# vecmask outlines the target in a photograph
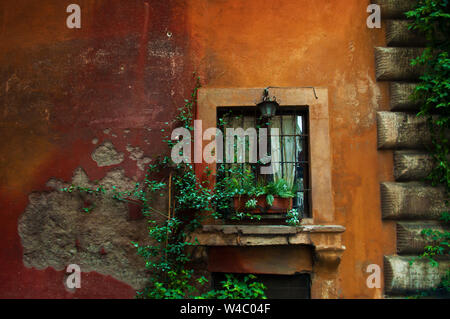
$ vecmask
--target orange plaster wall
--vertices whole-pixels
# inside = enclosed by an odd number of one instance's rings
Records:
[[[392,179],[392,154],[377,151],[376,136],[376,111],[386,109],[388,105],[386,84],[376,82],[374,72],[374,46],[384,45],[384,29],[368,29],[366,25],[368,1],[352,0],[295,0],[269,1],[265,0],[217,1],[198,0],[190,2],[188,26],[190,30],[192,59],[204,81],[204,87],[234,87],[238,88],[274,86],[298,87],[303,86],[319,86],[328,88],[329,96],[331,139],[333,159],[333,186],[334,192],[335,224],[345,225],[344,244],[347,248],[340,266],[338,294],[342,298],[382,298],[382,289],[369,289],[366,285],[366,269],[369,264],[377,264],[382,267],[383,255],[393,253],[395,249],[395,229],[392,223],[382,222],[380,209],[379,182]]]

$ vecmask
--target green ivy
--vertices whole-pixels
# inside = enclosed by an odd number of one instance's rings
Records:
[[[198,297],[198,299],[266,299],[264,291],[266,288],[263,284],[256,281],[257,277],[253,275],[247,275],[241,280],[235,276],[230,274],[226,274],[226,280],[221,281],[222,289],[217,290],[213,290]]]
[[[420,82],[416,87],[412,98],[420,103],[421,107],[418,116],[426,117],[432,136],[432,147],[430,151],[436,164],[428,178],[434,186],[444,185],[448,195],[450,188],[449,138],[450,92],[450,43],[448,35],[450,34],[450,9],[448,0],[419,0],[415,8],[405,14],[412,21],[409,28],[424,35],[427,40],[427,45],[423,53],[412,61],[412,65],[420,65],[424,67],[425,72],[420,78]],[[446,231],[437,231],[429,229],[424,229],[421,234],[434,244],[426,246],[419,258],[427,258],[434,267],[439,266],[439,257],[449,255],[449,249],[450,233]],[[450,288],[449,281],[450,273],[450,268],[442,280],[440,288],[450,294]],[[450,220],[448,211],[444,211],[441,218],[443,223],[448,224]]]
[[[450,122],[450,41],[448,36],[450,32],[450,12],[448,0],[420,0],[415,9],[406,13],[406,16],[413,20],[409,28],[417,31],[421,33],[426,37],[428,44],[423,53],[412,61],[412,65],[421,65],[425,68],[425,72],[420,78],[421,82],[417,86],[412,98],[421,102],[421,108],[417,116],[422,116],[427,117],[433,140],[433,147],[431,151],[436,163],[432,173],[429,178],[434,185],[445,185],[448,191],[450,188],[449,142],[448,137]]]
[[[299,226],[300,224],[300,215],[297,209],[290,209],[292,210],[288,211],[287,216],[286,223],[291,226]]]
[[[143,290],[137,292],[137,298],[168,299],[195,298],[265,298],[263,285],[255,281],[256,277],[250,275],[241,280],[231,275],[227,275],[227,279],[223,284],[223,289],[216,291],[212,290],[205,293],[201,292],[208,281],[205,277],[198,274],[192,264],[192,250],[199,242],[190,238],[193,231],[200,227],[205,216],[212,215],[218,218],[217,209],[222,207],[221,200],[225,200],[224,194],[220,194],[207,182],[199,181],[191,164],[187,163],[174,163],[169,156],[159,156],[149,165],[144,181],[136,184],[134,190],[118,192],[116,185],[108,190],[102,186],[92,189],[73,185],[61,190],[69,193],[76,192],[93,196],[109,196],[118,201],[128,201],[141,204],[143,213],[148,223],[148,233],[151,243],[146,245],[135,242],[130,242],[137,249],[137,254],[145,259],[145,266],[150,275],[148,283]],[[196,102],[199,85],[199,77],[190,99],[185,101],[185,105],[179,109],[179,113],[171,124],[193,130],[193,108]],[[170,173],[172,185],[174,213],[170,215],[155,208],[153,202],[155,197],[164,195],[168,188],[168,182],[156,177]],[[168,135],[163,140],[171,149],[175,143],[170,140]],[[206,176],[210,176],[211,170],[207,167],[204,172]],[[162,132],[171,131],[169,127],[160,131]],[[85,212],[91,212],[90,207],[86,207]],[[169,126],[169,122],[164,123]]]

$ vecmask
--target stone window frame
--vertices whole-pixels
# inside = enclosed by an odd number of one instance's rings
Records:
[[[334,222],[334,205],[332,187],[332,164],[330,134],[328,98],[328,88],[296,87],[298,88],[270,88],[270,95],[276,96],[280,106],[291,106],[307,107],[309,112],[309,130],[310,140],[309,144],[310,164],[310,180],[311,196],[310,211],[311,217],[303,220],[303,224],[329,224]],[[217,126],[217,107],[256,107],[256,101],[260,101],[264,88],[200,88],[198,92],[196,119],[201,120],[203,129]],[[194,136],[195,141],[194,146],[196,152],[202,154],[204,147],[211,141],[202,141],[202,133]],[[194,164],[196,173],[201,179],[206,178],[202,170],[209,164],[203,163]],[[215,172],[215,165],[209,165],[213,172]]]

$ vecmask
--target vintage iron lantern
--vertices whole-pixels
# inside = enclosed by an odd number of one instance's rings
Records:
[[[274,96],[271,98],[269,95],[269,90],[268,88],[264,89],[262,100],[261,102],[257,104],[257,106],[263,118],[269,119],[275,115],[276,111],[279,106],[278,102],[276,101],[276,97]]]

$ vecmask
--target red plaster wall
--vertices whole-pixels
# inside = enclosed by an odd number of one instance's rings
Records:
[[[46,190],[45,182],[52,177],[69,181],[75,168],[83,166],[91,180],[101,179],[111,167],[99,168],[90,156],[95,147],[91,141],[95,138],[99,139],[98,145],[107,139],[112,140],[117,150],[124,153],[127,144],[140,147],[148,157],[160,153],[162,148],[160,127],[171,119],[193,86],[187,53],[188,42],[184,5],[177,1],[75,1],[82,7],[82,28],[78,30],[66,28],[66,6],[74,1],[2,1],[0,5],[0,85],[2,90],[0,120],[0,188],[0,242],[5,243],[0,246],[0,297],[17,298],[41,298],[132,297],[136,294],[131,287],[112,278],[95,273],[82,274],[82,288],[73,293],[67,292],[63,285],[64,273],[49,269],[41,271],[24,267],[22,260],[22,249],[17,229],[17,221],[27,205],[29,192]],[[137,169],[136,162],[127,159],[121,165],[129,177],[142,178],[145,173]],[[114,138],[102,132],[108,128],[118,136]],[[14,73],[20,80],[10,80]],[[170,31],[174,35],[169,38],[166,33]],[[124,134],[126,128],[131,132]]]

